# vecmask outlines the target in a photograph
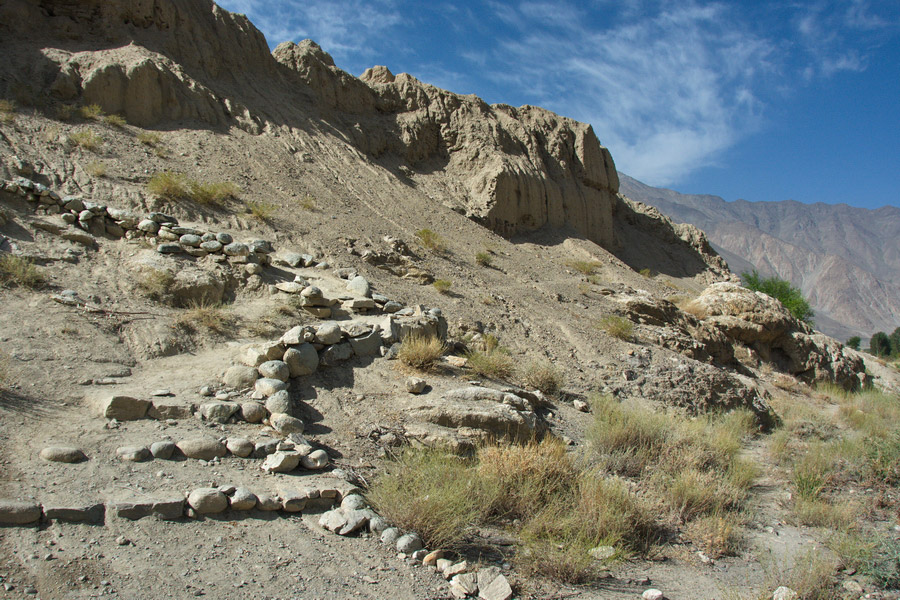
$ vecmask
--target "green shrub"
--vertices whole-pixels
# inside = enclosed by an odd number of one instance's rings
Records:
[[[749,273],[745,272],[741,274],[745,287],[752,290],[761,292],[777,300],[797,319],[813,325],[814,312],[808,301],[804,298],[800,289],[793,286],[789,282],[775,277],[763,278],[754,270]]]
[[[247,203],[247,209],[252,216],[256,219],[264,222],[270,220],[278,208],[274,204],[262,202],[251,201]]]
[[[433,287],[442,295],[448,294],[452,286],[452,282],[450,280],[440,279],[436,279],[433,283]]]
[[[103,122],[108,125],[116,128],[120,128],[124,127],[127,123],[126,119],[120,115],[116,114],[112,114],[104,117]]]
[[[625,341],[629,341],[632,339],[634,327],[632,322],[628,319],[624,317],[614,315],[610,315],[598,321],[597,326],[608,334],[618,339]]]
[[[4,287],[18,287],[30,289],[39,289],[45,282],[44,277],[38,268],[29,259],[21,257],[8,253],[2,253],[0,256],[0,284]]]
[[[104,112],[101,106],[97,104],[90,104],[92,105],[83,106],[78,110],[82,118],[91,120],[95,120],[99,119],[103,116]]]
[[[191,199],[200,204],[209,205],[223,205],[227,200],[236,198],[240,193],[240,189],[234,184],[230,182],[214,182],[210,183],[190,181],[188,185],[189,189],[188,193]]]
[[[443,254],[447,249],[446,243],[442,236],[428,228],[418,230],[415,235],[424,247],[438,254]]]
[[[314,212],[317,210],[317,202],[315,198],[307,193],[303,198],[299,199],[298,203],[301,208],[307,211]]]
[[[598,268],[603,264],[595,260],[571,260],[564,263],[569,267],[577,271],[582,274],[589,276],[594,275]]]
[[[475,253],[475,261],[478,265],[487,267],[492,265],[492,257],[490,253],[485,251]]]
[[[514,362],[507,349],[499,347],[491,350],[481,351],[476,350],[470,351],[466,354],[467,361],[467,365],[474,373],[478,375],[495,379],[508,379],[512,374],[514,370]]]
[[[184,198],[188,196],[188,181],[185,175],[177,172],[167,171],[163,171],[154,174],[147,183],[147,188],[148,192],[162,199],[172,201],[176,201]]]
[[[0,99],[0,122],[6,123],[10,123],[15,120],[16,106],[14,102],[4,99]]]
[[[162,138],[158,133],[154,132],[146,131],[141,131],[136,137],[139,143],[153,148],[158,147],[162,142]]]

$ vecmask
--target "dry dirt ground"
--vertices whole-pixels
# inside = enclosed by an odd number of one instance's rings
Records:
[[[460,324],[483,323],[521,363],[535,357],[548,358],[564,370],[568,398],[584,396],[617,379],[631,352],[647,352],[657,364],[677,355],[646,342],[625,343],[597,330],[595,322],[614,309],[600,289],[628,286],[661,295],[696,293],[702,286],[694,279],[641,275],[595,244],[557,231],[508,241],[449,210],[424,210],[428,182],[415,183],[390,206],[369,200],[394,185],[377,165],[361,163],[348,145],[314,143],[317,165],[288,161],[277,140],[234,131],[172,130],[162,132],[163,157],[136,141],[137,128],[54,121],[23,110],[1,127],[3,156],[20,155],[38,166],[50,184],[65,180],[65,191],[138,211],[164,209],[183,221],[230,231],[239,239],[269,239],[280,249],[316,252],[335,267],[355,267],[384,295],[407,304],[440,307],[456,334]],[[274,339],[291,326],[316,320],[285,309],[285,295],[239,286],[226,309],[235,323],[225,335],[191,334],[172,328],[180,310],[150,301],[136,289],[128,258],[147,250],[139,241],[101,239],[98,250],[88,250],[30,227],[22,199],[0,194],[0,205],[13,218],[0,231],[27,253],[56,257],[71,249],[81,255],[76,263],[49,259],[39,268],[48,284],[41,290],[0,289],[0,342],[10,383],[0,391],[0,497],[71,504],[178,495],[200,486],[234,484],[273,492],[305,475],[264,475],[255,459],[228,457],[215,465],[189,461],[121,462],[114,454],[119,446],[190,437],[202,432],[259,437],[263,426],[243,424],[210,425],[195,418],[166,423],[147,420],[110,425],[95,412],[94,400],[112,393],[144,397],[163,387],[184,403],[198,402],[201,386],[216,385],[246,343]],[[404,560],[373,538],[343,538],[321,530],[315,514],[254,513],[175,522],[108,518],[103,526],[60,524],[0,529],[0,577],[0,598],[171,598],[201,596],[220,598],[449,598],[448,586],[438,574]],[[520,597],[632,599],[652,584],[672,599],[725,598],[767,588],[798,552],[822,543],[816,531],[787,525],[783,506],[785,475],[774,470],[763,475],[754,491],[756,505],[741,555],[705,564],[689,546],[673,543],[647,559],[636,558],[613,567],[608,578],[582,588],[521,579],[510,573]],[[367,481],[377,476],[381,450],[371,432],[400,430],[405,406],[413,401],[403,387],[408,373],[381,358],[318,371],[291,390],[303,403],[310,438],[327,450],[334,463]],[[238,182],[242,199],[222,208],[161,204],[142,191],[149,174],[167,169],[187,172],[197,177]],[[448,295],[368,266],[347,249],[383,248],[386,234],[406,241],[421,258],[417,264],[453,285]],[[580,443],[588,417],[560,399],[547,417],[553,430]],[[86,462],[69,466],[40,460],[39,450],[53,444],[77,445],[90,456]],[[433,398],[472,379],[464,370],[427,375]],[[95,128],[105,140],[97,154],[65,141],[72,130]],[[415,232],[424,227],[441,233],[449,249],[442,256],[415,244]],[[102,310],[91,312],[53,302],[50,294],[70,288]],[[342,282],[328,270],[296,269],[327,290],[339,291]],[[571,260],[598,260],[599,286],[566,265]],[[152,342],[175,335],[181,349],[175,356],[152,356]],[[273,216],[261,222],[243,210],[244,203],[270,203]],[[84,168],[94,161],[105,165],[105,176],[89,176]],[[475,251],[490,251],[492,266],[475,264]],[[289,275],[273,269],[262,276],[266,285]],[[315,197],[315,210],[300,209],[298,198]],[[746,451],[766,452],[761,442]]]

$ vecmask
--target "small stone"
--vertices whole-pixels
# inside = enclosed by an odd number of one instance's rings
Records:
[[[223,245],[219,242],[215,240],[210,240],[208,241],[204,241],[199,245],[200,249],[204,250],[210,253],[218,253],[222,251]]]
[[[183,250],[182,246],[176,242],[165,242],[157,245],[157,252],[164,254],[174,254],[181,253]]]
[[[116,455],[122,460],[133,462],[142,462],[152,458],[152,454],[148,448],[140,446],[123,446],[116,449]]]
[[[280,291],[289,294],[298,294],[302,292],[305,286],[299,283],[293,282],[279,282],[275,284],[275,288]]]
[[[360,510],[366,508],[367,504],[364,498],[358,494],[349,494],[342,499],[341,508],[347,510]]]
[[[479,590],[478,582],[476,573],[462,573],[452,577],[451,582],[451,591],[455,589],[461,593],[461,597],[463,598],[470,595],[475,596]]]
[[[219,232],[221,233],[216,234],[215,239],[220,243],[224,245],[232,244],[234,238],[230,234],[223,232]]]
[[[573,400],[573,407],[577,410],[585,413],[590,412],[590,408],[589,404],[581,400]]]
[[[129,540],[124,536],[117,536],[116,541],[117,545],[121,546],[125,546],[130,544],[132,542]]]
[[[435,563],[436,568],[440,573],[444,573],[447,569],[453,565],[452,561],[448,559],[440,558]],[[371,520],[370,525],[371,527]]]
[[[193,247],[200,247],[202,242],[200,236],[191,234],[180,235],[179,242],[182,246]]]
[[[419,536],[414,533],[409,533],[398,537],[396,544],[397,551],[406,554],[411,554],[416,551],[424,548],[424,544]]]
[[[773,591],[772,600],[799,600],[799,594],[792,589],[786,586],[780,586]]]
[[[257,494],[257,509],[264,511],[278,511],[282,509],[282,504],[280,499],[271,494],[265,493]]]
[[[370,532],[374,534],[379,535],[385,531],[389,526],[388,522],[381,516],[376,515],[369,518],[369,528]]]
[[[406,388],[409,393],[414,394],[418,394],[422,393],[425,389],[427,385],[426,381],[424,379],[412,376],[406,379]]]
[[[479,596],[482,600],[511,600],[513,592],[505,576],[501,574],[494,578],[490,583],[485,586],[481,585],[481,581],[479,577],[479,588],[478,592]]]
[[[287,512],[293,513],[300,512],[306,508],[308,499],[305,493],[295,490],[281,491],[281,497],[283,509]]]
[[[422,549],[413,552],[410,556],[413,562],[417,563],[421,563],[425,557],[428,553],[428,550]]]
[[[292,404],[289,393],[284,389],[273,394],[266,399],[265,404],[266,410],[271,414],[281,413],[284,414],[293,415]]]
[[[147,413],[147,417],[159,420],[178,419],[184,419],[191,418],[195,409],[195,405],[170,398],[156,398],[152,401]]]
[[[593,548],[588,551],[588,554],[592,557],[597,560],[607,560],[615,556],[616,552],[615,548],[607,545],[599,546]]]
[[[54,446],[42,449],[40,453],[40,457],[45,460],[53,462],[72,463],[81,462],[87,460],[87,456],[79,448],[71,447]]]
[[[665,597],[662,591],[654,588],[651,588],[644,591],[641,596],[643,600],[665,600]]]
[[[220,513],[228,508],[228,500],[225,494],[215,488],[199,488],[191,492],[187,499],[188,505],[198,514],[209,514]]]
[[[425,565],[435,565],[439,559],[443,558],[446,553],[442,550],[435,550],[425,555],[422,559],[422,563]]]
[[[235,256],[233,257],[242,256],[249,256],[250,252],[249,248],[246,244],[233,242],[232,243],[225,245],[223,249],[223,253],[228,256]]]
[[[150,452],[153,457],[165,460],[170,459],[174,453],[176,446],[174,442],[165,440],[167,441],[160,441],[152,443],[150,447]]]
[[[310,470],[316,470],[324,468],[328,465],[329,459],[327,452],[321,449],[317,449],[307,455],[302,457],[301,463],[304,468]]]
[[[231,402],[215,401],[203,403],[200,407],[200,413],[206,420],[218,423],[226,423],[240,408],[239,403]]]
[[[847,580],[842,583],[843,589],[850,593],[855,595],[862,594],[864,590],[862,586],[857,582],[853,580]]]
[[[160,227],[158,223],[149,219],[145,219],[138,222],[137,229],[144,232],[152,234],[156,234],[159,230]]]
[[[443,573],[446,579],[449,579],[457,575],[468,572],[469,566],[467,561],[463,561],[454,564],[449,567],[444,569]]]
[[[307,343],[303,343],[295,348],[288,348],[285,352],[283,358],[284,363],[288,365],[290,377],[297,377],[309,375],[315,372],[319,364],[319,356],[312,344]]]
[[[119,421],[127,421],[143,419],[146,415],[148,409],[150,405],[149,401],[126,396],[111,396],[104,401],[102,405],[102,413],[105,418],[110,419],[115,419]]]

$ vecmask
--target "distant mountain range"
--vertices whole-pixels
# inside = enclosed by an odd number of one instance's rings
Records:
[[[672,190],[651,187],[620,172],[620,191],[629,198],[654,206],[675,221],[693,224],[706,232],[713,246],[727,261],[732,271],[738,274],[754,269],[766,276],[776,275],[801,289],[816,311],[816,328],[842,341],[859,334],[865,341],[876,331],[890,332],[900,325],[900,208],[887,206],[874,210],[853,207],[846,204],[804,204],[796,201],[760,202],[739,201],[728,202],[717,196],[684,194]]]

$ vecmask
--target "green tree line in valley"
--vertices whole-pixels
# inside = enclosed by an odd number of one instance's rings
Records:
[[[883,357],[900,357],[900,327],[898,327],[890,334],[880,331],[873,334],[870,340],[868,352],[876,356]],[[861,338],[858,336],[853,336],[846,341],[845,345],[856,350],[860,350]]]

